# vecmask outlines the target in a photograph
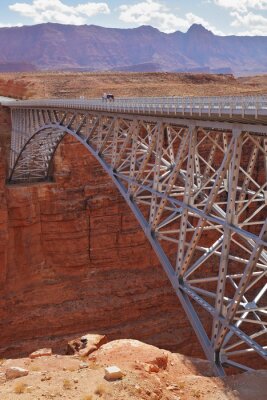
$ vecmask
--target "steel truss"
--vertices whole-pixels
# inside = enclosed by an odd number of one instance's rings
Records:
[[[216,375],[224,375],[224,367],[231,366],[246,371],[257,365],[257,358],[262,361],[267,359],[267,220],[267,126],[190,120],[92,111],[55,108],[19,108],[12,107],[12,138],[9,183],[22,183],[46,180],[50,176],[52,159],[56,149],[65,134],[71,134],[91,152],[110,176],[134,213],[158,257],[191,323],[207,357],[212,362]]]

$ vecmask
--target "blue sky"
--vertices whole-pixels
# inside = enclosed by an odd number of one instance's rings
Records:
[[[69,24],[94,24],[108,27],[131,28],[143,25],[151,25],[166,33],[178,30],[185,32],[194,23],[200,23],[208,29],[219,35],[235,34],[240,35],[267,35],[267,0],[129,0],[95,0],[91,1],[85,0],[1,0],[0,27],[19,25],[31,25],[46,22],[55,22]]]

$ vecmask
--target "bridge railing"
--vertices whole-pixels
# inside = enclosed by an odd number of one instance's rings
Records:
[[[145,97],[128,98],[124,97],[117,98],[113,101],[108,100],[104,100],[100,98],[92,99],[78,98],[80,99],[51,99],[19,101],[8,102],[6,106],[13,107],[44,107],[71,108],[114,111],[120,112],[158,114],[185,114],[205,116],[218,115],[226,115],[230,116],[237,115],[243,117],[248,116],[252,116],[256,118],[259,116],[267,116],[267,95],[259,96],[225,96],[221,97],[217,96],[209,97]]]

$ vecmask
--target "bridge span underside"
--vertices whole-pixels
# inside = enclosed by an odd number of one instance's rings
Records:
[[[13,126],[9,183],[23,183],[44,181],[51,177],[53,156],[64,135],[71,134],[93,154],[111,177],[135,215],[160,260],[208,358],[213,364],[215,373],[222,376],[227,366],[248,370],[257,364],[257,357],[262,367],[267,359],[267,218],[267,129],[265,125],[228,123],[159,116],[150,116],[87,110],[38,107],[12,106],[12,122]],[[202,322],[199,311],[201,307],[207,317]]]

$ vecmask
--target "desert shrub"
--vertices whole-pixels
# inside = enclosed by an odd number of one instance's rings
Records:
[[[40,366],[36,365],[31,365],[29,368],[30,370],[34,372],[41,371],[41,370]]]
[[[27,388],[27,384],[26,384],[23,382],[18,382],[14,387],[14,393],[19,394],[25,393]]]
[[[70,390],[72,387],[72,382],[70,380],[66,379],[64,379],[63,384],[63,388],[66,390]]]
[[[93,400],[93,396],[90,394],[86,394],[88,395],[84,395],[82,398],[82,400]]]
[[[192,392],[193,397],[194,397],[198,399],[201,397],[201,392],[198,390],[193,390],[193,394]]]
[[[95,390],[95,394],[99,396],[102,396],[105,392],[106,390],[104,385],[103,384],[99,384]]]

